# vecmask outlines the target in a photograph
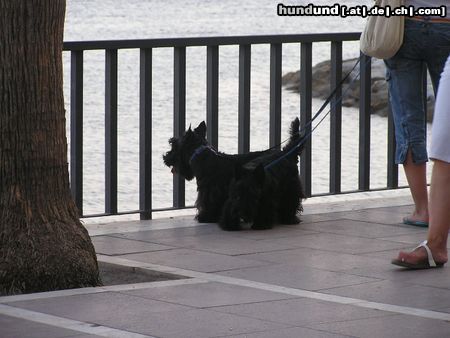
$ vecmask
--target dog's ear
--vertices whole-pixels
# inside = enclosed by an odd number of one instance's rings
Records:
[[[200,137],[205,139],[206,137],[206,129],[207,129],[205,121],[202,121],[194,130],[195,133]]]
[[[263,184],[265,179],[265,170],[263,165],[261,164],[259,164],[254,170],[254,171],[253,175],[255,179],[259,184]]]

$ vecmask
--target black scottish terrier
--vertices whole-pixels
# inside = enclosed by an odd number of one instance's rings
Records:
[[[168,141],[172,148],[163,156],[163,160],[166,166],[172,167],[172,173],[176,173],[188,180],[192,180],[195,177],[197,181],[197,189],[198,193],[195,205],[198,211],[196,218],[200,223],[218,222],[222,213],[222,208],[225,202],[228,198],[229,189],[229,185],[235,173],[235,166],[239,167],[248,162],[260,156],[280,151],[278,150],[269,150],[232,155],[219,152],[214,149],[207,143],[206,136],[206,126],[205,122],[201,122],[193,131],[190,127],[181,138],[172,138]]]
[[[241,229],[240,221],[253,222],[252,229],[270,229],[276,221],[282,224],[296,224],[300,222],[297,213],[303,211],[302,201],[305,197],[298,170],[298,156],[303,148],[303,140],[299,132],[299,121],[297,117],[291,124],[289,142],[280,153],[272,153],[263,155],[249,162],[243,166],[236,166],[234,178],[230,184],[229,197],[224,206],[222,215],[219,224],[222,229],[232,231]]]

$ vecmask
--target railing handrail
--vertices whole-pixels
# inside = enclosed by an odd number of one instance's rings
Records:
[[[344,41],[354,41],[359,39],[361,32],[344,32],[342,33],[295,34],[275,35],[250,35],[228,36],[194,37],[166,38],[141,39],[127,40],[103,40],[81,41],[66,41],[63,45],[63,50],[67,51],[88,50],[122,49],[176,47],[184,47],[226,45],[266,44],[277,43],[304,43],[321,42]]]

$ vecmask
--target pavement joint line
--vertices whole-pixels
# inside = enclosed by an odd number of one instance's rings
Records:
[[[151,222],[142,225],[141,221],[133,221],[129,222],[114,222],[118,224],[110,223],[114,225],[96,224],[91,225],[87,224],[84,225],[88,231],[90,236],[98,236],[112,234],[124,234],[132,232],[146,231],[157,230],[167,230],[181,228],[190,228],[199,226],[202,224],[195,223],[173,224],[151,224]],[[123,223],[132,223],[134,224],[124,226]]]
[[[166,272],[212,282],[216,282],[246,287],[273,292],[281,293],[304,298],[320,300],[339,304],[348,305],[406,315],[410,315],[430,319],[440,320],[450,322],[450,313],[422,309],[396,305],[368,301],[361,299],[322,293],[315,291],[311,291],[253,281],[211,273],[200,272],[184,269],[149,263],[139,262],[127,259],[102,255],[98,255],[98,260],[104,262],[157,271]]]
[[[0,297],[0,304],[34,300],[61,297],[66,297],[80,295],[94,294],[108,292],[132,291],[134,290],[154,288],[194,284],[207,283],[208,281],[195,278],[185,278],[187,279],[170,280],[166,281],[150,282],[116,285],[95,287],[91,287],[72,289],[53,291],[28,294],[24,294]]]
[[[93,324],[60,317],[24,309],[14,307],[8,305],[0,304],[0,314],[8,316],[27,320],[51,326],[98,336],[113,338],[154,338],[156,337],[121,330],[100,325]]]

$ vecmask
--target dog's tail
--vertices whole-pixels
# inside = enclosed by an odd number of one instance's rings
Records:
[[[305,139],[305,135],[300,133],[300,122],[298,116],[291,122],[290,131],[290,137],[288,143],[283,147],[283,152],[291,158],[290,154],[294,158],[299,155],[300,155],[304,148]]]

